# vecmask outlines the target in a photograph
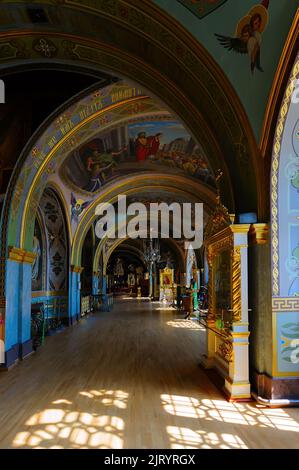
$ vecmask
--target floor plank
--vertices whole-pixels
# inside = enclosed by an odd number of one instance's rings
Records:
[[[94,314],[62,332],[46,339],[45,345],[34,355],[16,366],[8,372],[0,374],[0,448],[221,448],[299,448],[299,409],[268,409],[252,403],[228,403],[199,366],[200,353],[204,340],[204,331],[192,321],[186,321],[173,310],[163,310],[160,304],[134,300],[123,300],[116,304],[113,312]]]

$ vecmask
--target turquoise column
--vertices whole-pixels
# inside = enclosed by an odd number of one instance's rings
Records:
[[[99,280],[98,273],[93,273],[92,282],[92,293],[95,295],[97,295],[99,291]]]
[[[102,292],[101,292],[103,295],[103,305],[102,307],[103,311],[107,311],[108,310],[108,306],[107,289],[107,276],[105,275],[103,275],[102,286]]]
[[[102,286],[102,293],[105,294],[107,293],[107,279],[106,275],[103,275]]]
[[[19,357],[19,344],[18,333],[19,321],[18,317],[19,313],[19,303],[20,281],[20,264],[15,260],[8,259],[6,265],[6,284],[5,295],[6,299],[5,318],[5,335],[4,339],[5,347],[5,361],[4,366],[7,367],[11,366]]]
[[[5,297],[6,301],[5,318],[5,336],[4,340],[5,346],[5,367],[9,367],[19,358],[24,358],[32,352],[31,329],[31,292],[32,270],[31,265],[35,258],[33,253],[11,246],[6,264]]]
[[[19,304],[20,308],[19,321],[19,327],[18,336],[20,347],[20,357],[23,358],[32,352],[31,327],[31,313],[32,291],[31,293],[32,285],[32,268],[31,263],[25,262],[20,265],[20,297]]]
[[[79,320],[80,318],[81,307],[80,302],[81,285],[80,283],[81,273],[83,268],[76,266],[72,266],[70,273],[70,296],[69,300],[70,314],[70,323],[72,324]]]

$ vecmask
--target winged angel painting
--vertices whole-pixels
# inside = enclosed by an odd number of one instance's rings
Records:
[[[269,16],[268,11],[270,0],[263,0],[261,4],[254,6],[239,22],[236,29],[235,36],[231,37],[218,34],[215,34],[220,44],[230,51],[234,51],[241,54],[248,54],[250,58],[250,63],[252,74],[256,69],[263,73],[263,69],[261,65],[261,52],[262,34],[265,30],[268,24],[268,20]]]

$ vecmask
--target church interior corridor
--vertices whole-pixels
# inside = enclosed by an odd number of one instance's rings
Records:
[[[55,449],[102,449],[87,454],[105,457],[127,455],[131,465],[136,454],[162,456],[161,466],[172,463],[177,455],[208,459],[233,454],[238,466],[244,449],[299,449],[299,0],[0,0],[0,467],[3,455],[29,454],[57,456]]]
[[[48,339],[43,349],[11,370],[8,376],[0,375],[0,448],[53,449],[57,448],[120,449],[236,449],[259,448],[297,448],[299,436],[299,410],[287,408],[281,409],[271,409],[254,403],[229,403],[199,365],[199,344],[205,340],[203,329],[196,321],[186,320],[173,309],[165,309],[157,302],[124,298],[118,300],[112,312],[93,314],[76,325]]]

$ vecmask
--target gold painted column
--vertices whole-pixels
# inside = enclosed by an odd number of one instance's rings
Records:
[[[70,315],[70,322],[73,323],[79,320],[81,315],[81,274],[84,268],[79,266],[71,265],[71,285],[69,301]]]
[[[224,390],[229,399],[234,400],[250,399],[249,366],[249,333],[248,310],[248,235],[250,224],[229,224],[224,229],[214,232],[205,240],[209,273],[209,302],[207,319],[206,352],[202,359],[202,363],[205,368],[215,368],[225,381]]]
[[[249,399],[251,396],[249,377],[249,335],[248,308],[248,233],[250,228],[250,224],[237,224],[229,226],[232,236],[232,249],[231,253],[232,271],[231,300],[232,321],[229,341],[231,342],[231,360],[229,361],[228,376],[225,377],[225,391],[230,400],[238,400]]]

